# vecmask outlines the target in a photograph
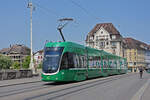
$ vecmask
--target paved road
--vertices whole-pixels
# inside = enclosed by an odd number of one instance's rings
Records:
[[[149,84],[150,82],[150,74],[144,73],[144,75],[143,79],[139,79],[139,78],[138,74],[129,74],[113,76],[105,78],[99,78],[85,81],[81,82],[64,84],[52,83],[39,82],[16,85],[1,87],[0,88],[0,100],[150,100],[149,98],[150,88]]]
[[[14,79],[10,80],[6,80],[0,81],[0,87],[4,87],[9,86],[23,84],[30,83],[41,82],[41,77],[39,76],[35,76],[37,77],[28,78]]]

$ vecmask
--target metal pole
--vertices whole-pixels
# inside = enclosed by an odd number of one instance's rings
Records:
[[[65,41],[65,39],[62,32],[61,28],[58,28],[59,31],[63,40],[64,43]]]
[[[33,60],[33,54],[32,50],[33,52],[32,47],[32,15],[33,7],[32,2],[29,2],[28,6],[30,9],[30,40],[31,46],[31,50],[30,55],[31,53],[30,65],[30,69],[32,69],[33,74],[35,74],[35,70]]]
[[[62,29],[69,23],[67,22],[66,23],[62,25],[63,24],[58,24],[60,25],[56,28],[58,29],[63,40],[64,43],[65,41],[65,40],[64,36],[62,32]],[[71,18],[62,18],[64,19],[59,19],[60,22],[71,21],[73,21],[73,19]]]

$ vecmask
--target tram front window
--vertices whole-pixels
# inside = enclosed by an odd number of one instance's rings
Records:
[[[62,47],[49,47],[45,48],[43,63],[43,68],[42,69],[44,73],[53,73],[57,72],[57,71],[59,67],[59,63],[60,59],[63,49]]]

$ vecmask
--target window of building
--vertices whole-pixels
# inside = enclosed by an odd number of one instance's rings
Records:
[[[109,42],[106,42],[106,45],[109,45]]]
[[[136,62],[134,62],[134,65],[136,65]]]
[[[101,34],[103,34],[103,31],[101,31]]]
[[[98,46],[98,42],[96,42],[96,46]]]
[[[116,36],[114,35],[112,35],[112,39],[116,39]]]
[[[105,47],[105,42],[100,42],[99,46],[101,47]]]
[[[98,36],[96,36],[96,40],[98,40]]]
[[[111,42],[112,46],[116,46],[116,42],[112,42],[112,44]]]
[[[93,40],[94,38],[94,36],[90,36],[90,40]]]

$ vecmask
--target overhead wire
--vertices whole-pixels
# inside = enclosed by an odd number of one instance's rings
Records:
[[[45,14],[49,14],[53,15],[59,19],[59,18],[63,18],[65,17],[52,10],[46,7],[41,5],[40,2],[40,0],[32,0],[33,4],[37,6],[39,8],[44,11],[43,14],[45,11]],[[66,0],[68,1],[74,5],[79,8],[86,14],[90,17],[97,20],[101,20],[102,22],[102,19],[97,17],[92,14],[90,13],[92,12],[90,12],[84,7],[79,3],[75,2],[77,1],[70,0]],[[75,24],[79,24],[75,19],[74,22]],[[29,2],[31,0],[25,0]]]
[[[57,17],[60,17],[61,15],[57,13],[56,12],[49,9],[45,7],[34,1],[33,2],[34,4],[41,9],[42,9],[48,13],[49,14],[51,14]]]
[[[38,3],[36,2],[34,2],[35,5],[44,10],[48,13],[50,13],[54,15],[59,19],[59,18],[63,18],[65,17],[61,15],[45,7],[44,7]],[[73,26],[76,27],[77,27],[77,26],[79,23],[73,18],[74,21],[72,22],[74,23]],[[75,23],[76,25],[74,26]]]
[[[60,18],[65,17],[61,15],[56,12],[41,5],[40,4],[38,0],[34,1],[36,0],[32,0],[32,1],[35,5],[41,9],[43,9],[46,13],[51,14],[57,17],[58,18]],[[97,20],[99,20],[103,21],[103,19],[95,16],[94,14],[90,14],[92,13],[90,12],[84,7],[80,4],[75,1],[71,0],[66,0],[68,1],[79,8],[85,13],[89,16]],[[31,0],[25,0],[25,1],[29,2]],[[37,2],[38,2],[38,3],[37,4]],[[77,23],[77,22],[76,21],[76,23]]]
[[[68,1],[79,8],[85,13],[89,16],[97,20],[99,20],[103,21],[103,19],[95,16],[92,14],[85,8],[80,4],[72,0],[66,0]]]

